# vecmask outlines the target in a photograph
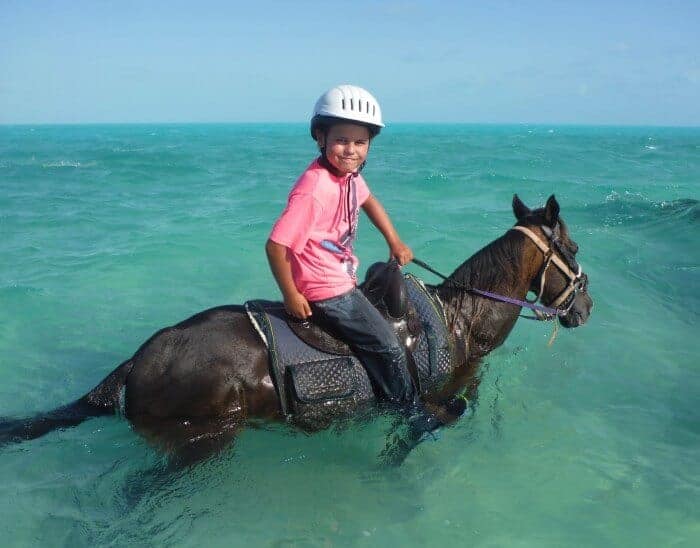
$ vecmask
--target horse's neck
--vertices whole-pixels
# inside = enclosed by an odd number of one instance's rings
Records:
[[[437,292],[443,303],[450,328],[457,341],[463,346],[464,354],[468,361],[477,360],[501,344],[512,329],[518,317],[519,307],[497,302],[457,288],[465,286],[520,299],[525,297],[533,279],[537,273],[536,257],[520,237],[509,232],[482,249],[460,266],[449,278],[453,282],[447,281],[436,288]]]

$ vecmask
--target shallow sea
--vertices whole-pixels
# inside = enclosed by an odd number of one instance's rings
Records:
[[[400,469],[387,471],[377,465],[387,424],[379,422],[308,436],[274,428],[246,430],[229,450],[168,483],[143,486],[147,471],[164,460],[120,418],[102,418],[28,442],[0,448],[0,525],[4,546],[146,546],[700,546],[700,205],[700,129],[530,126],[399,125],[387,129],[374,143],[364,175],[416,256],[447,272],[512,225],[512,194],[537,207],[555,192],[580,253],[595,305],[587,326],[561,331],[550,348],[551,325],[520,321],[504,345],[486,358],[476,413],[415,450]],[[293,181],[315,155],[305,125],[118,125],[110,126],[0,126],[0,416],[23,416],[65,404],[89,390],[155,331],[208,307],[278,296],[262,248]],[[363,218],[356,247],[364,267],[387,256],[381,236]],[[410,266],[429,283],[436,278]]]

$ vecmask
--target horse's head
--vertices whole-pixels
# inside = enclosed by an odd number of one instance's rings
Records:
[[[515,195],[513,199],[513,212],[518,222],[515,228],[528,236],[544,255],[544,260],[538,275],[534,277],[530,289],[538,295],[538,299],[546,306],[557,309],[561,325],[568,328],[580,326],[586,322],[593,306],[593,302],[587,291],[588,281],[576,259],[578,245],[570,238],[567,227],[559,215],[559,206],[553,194],[549,198],[544,208],[531,210]]]

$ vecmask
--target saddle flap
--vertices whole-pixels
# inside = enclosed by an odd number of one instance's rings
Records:
[[[452,360],[453,344],[449,334],[443,308],[438,297],[430,292],[421,280],[411,274],[407,274],[406,278],[409,297],[415,307],[423,328],[422,332],[419,336],[413,356],[423,392],[441,386],[452,371]]]
[[[340,357],[297,364],[288,368],[288,373],[291,377],[293,389],[297,400],[303,403],[316,403],[322,401],[342,399],[352,396],[356,388],[354,366],[351,360],[345,357]]]
[[[347,343],[337,338],[331,334],[322,327],[312,322],[304,322],[291,318],[286,318],[287,323],[293,333],[300,339],[310,346],[323,352],[345,356],[350,356],[352,353]]]

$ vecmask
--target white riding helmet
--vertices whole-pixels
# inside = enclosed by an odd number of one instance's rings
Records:
[[[368,127],[372,136],[376,136],[384,125],[379,104],[373,95],[361,87],[350,85],[340,85],[329,90],[320,97],[315,105],[311,122],[311,136],[316,139],[315,130],[336,120],[343,120],[357,122]]]

